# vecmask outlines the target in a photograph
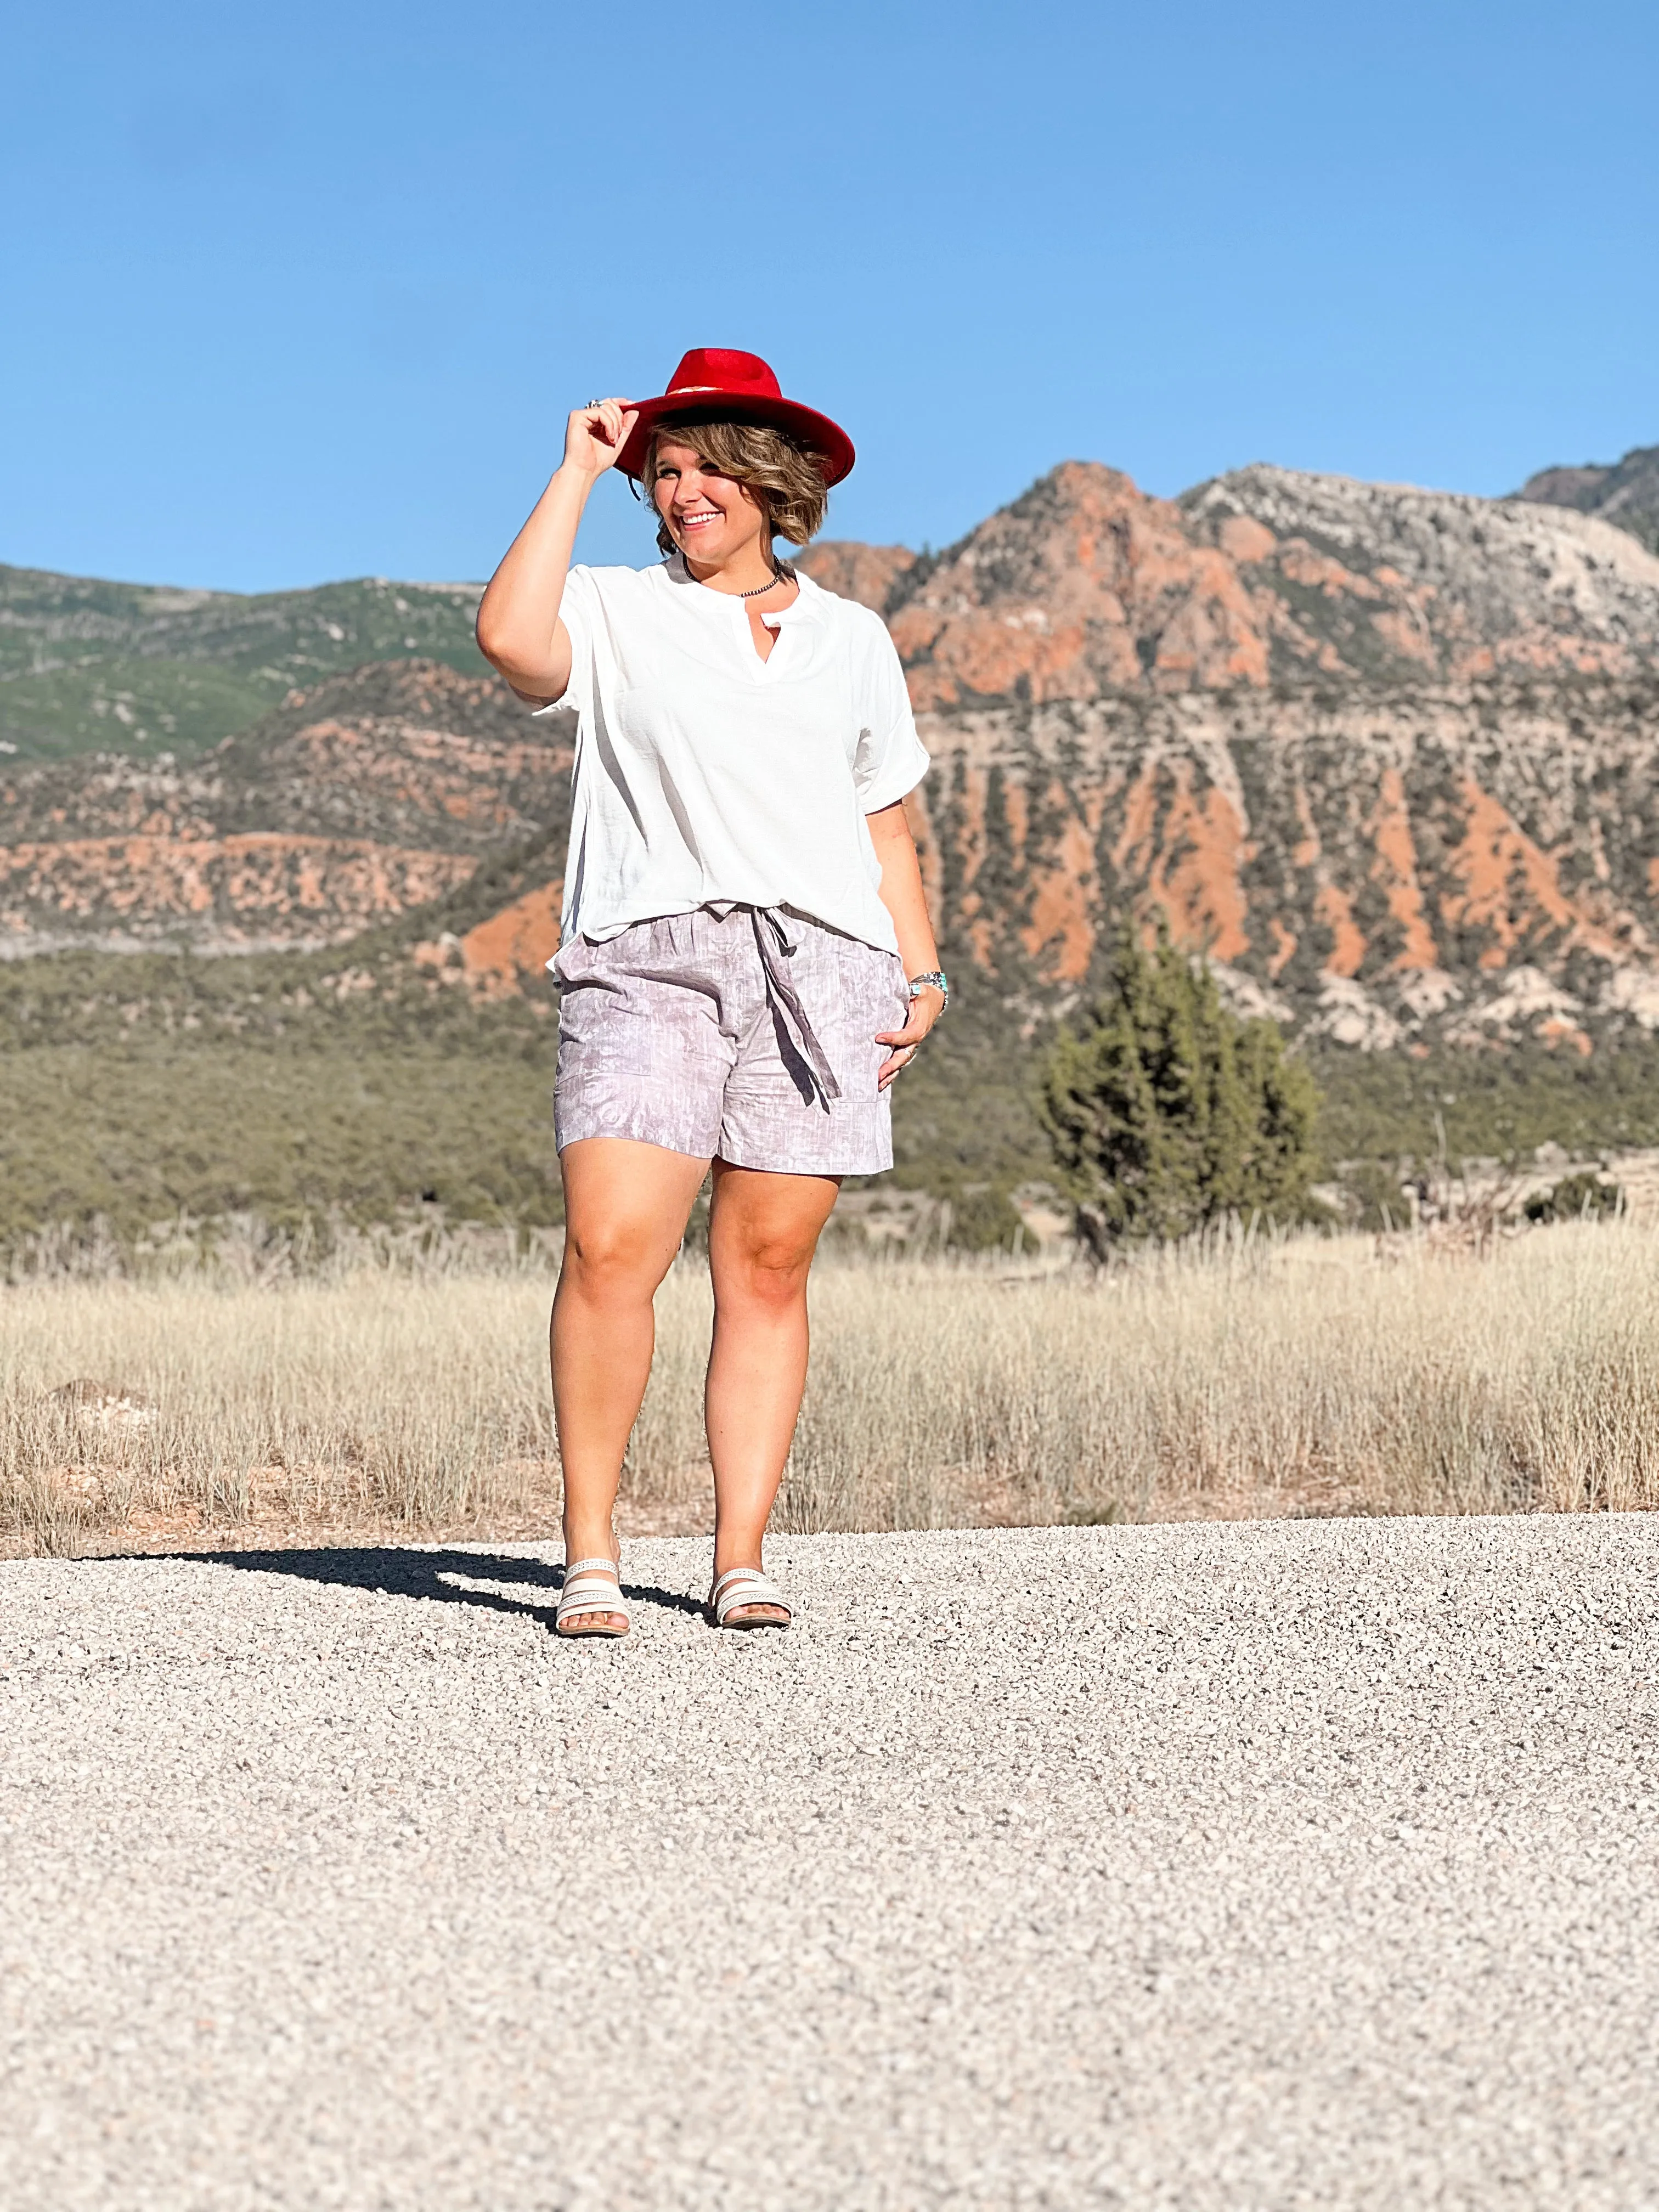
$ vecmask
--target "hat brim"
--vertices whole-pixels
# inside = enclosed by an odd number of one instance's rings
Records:
[[[827,417],[796,402],[760,395],[712,391],[700,393],[673,392],[633,404],[638,417],[614,465],[622,472],[641,480],[652,434],[658,428],[674,421],[721,420],[757,423],[787,430],[823,465],[827,486],[834,486],[851,473],[856,453],[847,434]]]

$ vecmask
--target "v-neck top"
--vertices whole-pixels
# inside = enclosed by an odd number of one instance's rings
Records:
[[[563,696],[538,713],[576,714],[571,841],[564,883],[562,937],[602,941],[641,921],[727,902],[788,908],[866,943],[896,951],[893,923],[878,893],[880,871],[865,817],[902,798],[927,773],[930,760],[918,737],[897,653],[879,616],[799,576],[797,599],[763,617],[776,635],[769,659],[757,652],[744,600],[699,585],[678,554],[651,568],[572,568],[559,611],[573,646],[572,675]]]

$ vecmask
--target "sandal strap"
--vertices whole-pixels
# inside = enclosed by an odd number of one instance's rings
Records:
[[[738,1581],[766,1582],[769,1579],[763,1570],[740,1566],[728,1571],[716,1580],[714,1585],[714,1594],[716,1597],[729,1584]]]
[[[608,1556],[598,1556],[567,1563],[564,1571],[567,1579],[595,1570],[599,1570],[619,1580],[619,1562]]]

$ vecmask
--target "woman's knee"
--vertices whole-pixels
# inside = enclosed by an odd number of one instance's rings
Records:
[[[605,1219],[584,1228],[568,1224],[560,1283],[575,1289],[582,1297],[602,1300],[651,1299],[665,1273],[667,1262],[662,1257],[659,1237],[649,1226]]]
[[[733,1240],[713,1255],[716,1297],[741,1298],[744,1302],[781,1312],[803,1304],[816,1241],[804,1245],[793,1237],[763,1237]]]

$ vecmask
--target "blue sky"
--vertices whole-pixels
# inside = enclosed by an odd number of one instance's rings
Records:
[[[746,345],[854,434],[860,465],[833,503],[830,534],[945,544],[1063,457],[1107,460],[1164,495],[1249,459],[1498,494],[1538,467],[1659,441],[1659,10],[1648,0],[1506,4],[991,5],[659,6],[299,4],[258,11],[173,0],[163,9],[58,0],[9,17],[0,363],[0,561],[132,578],[258,590],[363,573],[442,579],[486,574],[557,459],[565,410],[597,390],[656,390],[688,344]],[[592,560],[653,557],[641,515],[613,483],[591,509],[582,550]]]

